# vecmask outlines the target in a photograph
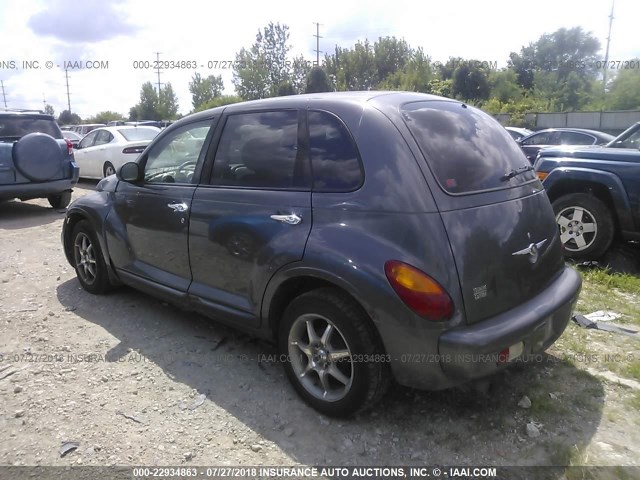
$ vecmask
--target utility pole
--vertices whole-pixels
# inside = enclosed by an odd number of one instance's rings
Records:
[[[1,87],[4,104],[4,108],[7,109],[6,95],[5,92],[3,82],[4,81],[0,80],[0,87]]]
[[[615,0],[612,0],[612,5],[611,12],[609,16],[609,26],[605,56],[604,62],[603,81],[603,92],[607,93],[606,92],[606,88],[608,68],[608,63],[610,42],[611,38],[612,24],[614,17],[613,15],[614,13]]]
[[[43,93],[43,111],[47,110],[46,109],[46,98],[44,92]]]
[[[321,24],[317,22],[315,22],[316,28],[316,33],[317,34],[313,35],[316,39],[316,48],[315,50],[317,59],[316,60],[316,66],[318,67],[320,66],[319,57],[319,56],[321,52],[319,49],[319,42],[320,38],[324,38],[319,34],[319,28]]]
[[[69,70],[65,69],[66,90],[67,93],[68,109],[67,109],[70,115],[71,113],[70,101],[69,82],[68,71]]]
[[[160,91],[161,87],[160,76],[161,74],[159,57],[161,53],[162,52],[155,52],[157,57],[157,79],[158,97],[158,101],[160,97]]]

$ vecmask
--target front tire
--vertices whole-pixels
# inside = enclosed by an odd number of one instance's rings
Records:
[[[71,200],[72,194],[73,193],[69,190],[53,195],[47,197],[48,201],[52,208],[57,209],[63,209],[67,207]]]
[[[312,407],[322,413],[334,417],[347,417],[372,406],[383,396],[388,387],[390,378],[389,367],[380,341],[370,320],[355,301],[337,289],[324,288],[307,292],[293,300],[285,311],[279,334],[279,347],[281,355],[286,357],[284,364],[286,373],[297,393]]]
[[[576,193],[560,197],[554,201],[552,205],[560,231],[560,236],[563,246],[565,256],[577,260],[596,260],[603,256],[610,246],[614,237],[614,224],[611,212],[605,204],[597,198],[589,194]]]
[[[82,220],[75,225],[72,235],[72,257],[74,261],[74,266],[79,281],[82,287],[87,291],[94,294],[100,294],[105,293],[112,289],[103,255],[96,234],[88,221]]]

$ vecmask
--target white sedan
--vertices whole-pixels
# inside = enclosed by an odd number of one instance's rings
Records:
[[[114,174],[121,165],[130,161],[134,161],[138,156],[157,135],[161,130],[155,127],[118,126],[98,128],[85,135],[74,149],[75,160],[80,170],[80,177],[87,178],[102,178]]]

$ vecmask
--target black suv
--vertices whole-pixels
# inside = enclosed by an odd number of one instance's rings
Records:
[[[564,264],[560,237],[550,203],[528,160],[506,130],[490,116],[461,102],[423,94],[392,92],[340,92],[275,98],[220,107],[185,117],[161,132],[135,162],[124,164],[116,175],[101,180],[95,191],[74,202],[68,209],[62,233],[65,253],[84,289],[97,294],[124,283],[220,321],[277,341],[287,374],[298,393],[315,408],[329,415],[348,415],[380,398],[392,377],[403,385],[436,390],[493,373],[514,361],[548,348],[564,331],[581,287],[580,276]]]
[[[79,170],[74,161],[72,144],[64,138],[60,129],[52,116],[40,113],[25,111],[0,111],[0,201],[16,198],[23,200],[46,197],[53,208],[64,208],[69,204],[73,186],[78,182]]]

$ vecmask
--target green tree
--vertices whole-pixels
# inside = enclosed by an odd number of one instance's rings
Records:
[[[57,122],[60,125],[76,125],[81,123],[81,119],[76,113],[72,113],[68,110],[63,110],[58,117]]]
[[[296,94],[300,94],[306,92],[307,79],[312,69],[310,63],[301,55],[293,59],[290,78],[290,82]]]
[[[568,111],[577,110],[594,100],[593,88],[599,73],[595,67],[600,45],[599,40],[579,27],[568,29],[562,28],[550,34],[545,33],[535,42],[521,49],[519,53],[511,52],[508,66],[515,71],[518,83],[524,89],[535,92],[536,97],[551,101],[553,109]]]
[[[492,72],[489,78],[491,87],[491,98],[495,98],[503,103],[519,99],[522,95],[522,91],[518,83],[517,75],[514,69],[503,69],[503,70]]]
[[[278,86],[277,96],[286,96],[295,95],[296,93],[293,86],[290,82],[284,82]]]
[[[104,111],[100,112],[93,117],[87,119],[87,123],[101,123],[106,124],[111,121],[118,121],[125,120],[124,116],[116,112],[110,111]]]
[[[489,78],[490,70],[484,66],[483,62],[475,60],[466,60],[458,64],[454,71],[452,79],[452,92],[454,96],[466,100],[471,100],[475,101],[488,99],[490,94],[490,87]]]
[[[640,109],[640,70],[636,69],[624,69],[619,71],[617,75],[611,83],[611,87],[605,97],[605,104],[607,108],[624,110],[627,109]],[[633,61],[640,61],[640,58]]]
[[[323,68],[315,66],[317,67],[312,68],[308,75],[306,84],[305,93],[311,93],[328,92],[333,91],[329,78],[327,74]]]
[[[256,35],[256,40],[249,50],[242,48],[236,55],[233,71],[233,83],[238,94],[245,100],[263,98],[276,95],[280,85],[290,81],[292,70],[292,62],[287,58],[291,47],[288,45],[289,33],[289,26],[271,22]]]
[[[224,89],[224,85],[221,75],[216,76],[210,75],[204,78],[198,73],[195,74],[189,84],[189,89],[192,95],[192,104],[194,109],[197,110],[202,105],[217,97],[221,96]]]
[[[46,106],[45,104],[44,113],[53,116],[55,116],[55,112],[53,107],[49,104],[47,102]]]
[[[162,120],[158,112],[158,95],[151,82],[146,82],[141,86],[140,96],[140,100],[130,111],[130,120],[134,121],[141,120]]]
[[[171,83],[168,83],[160,89],[158,109],[159,120],[171,120],[175,119],[179,108],[177,97],[173,90]]]
[[[242,98],[238,96],[223,95],[223,96],[216,97],[202,105],[194,111],[200,111],[209,109],[230,104],[241,102]]]
[[[159,97],[151,82],[145,82],[141,87],[139,103],[130,109],[129,118],[131,121],[152,120],[172,120],[176,118],[178,109],[179,108],[177,98],[170,83],[168,83],[160,89]]]

